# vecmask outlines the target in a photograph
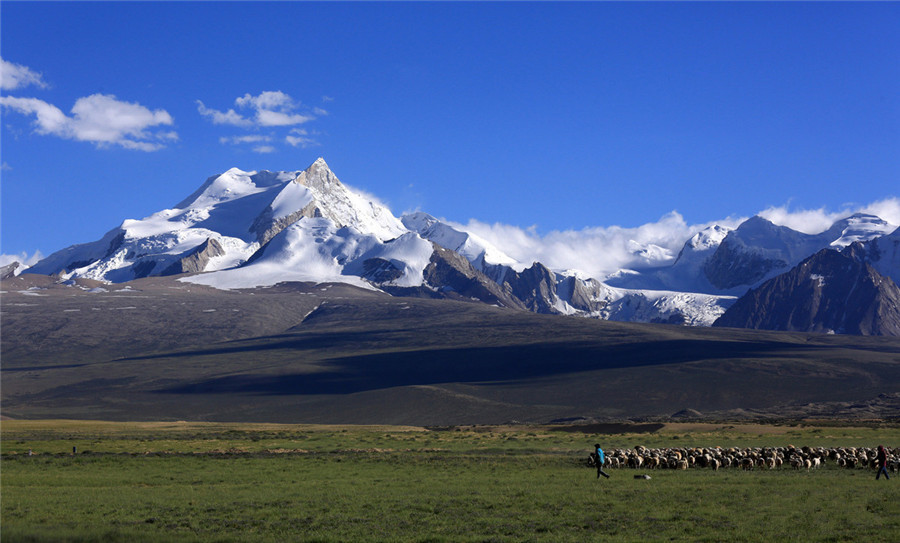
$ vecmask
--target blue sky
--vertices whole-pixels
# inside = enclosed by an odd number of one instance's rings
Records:
[[[47,254],[72,244],[96,240],[127,218],[140,218],[178,203],[209,177],[235,166],[247,170],[299,170],[322,155],[343,182],[379,197],[396,215],[416,208],[461,223],[475,224],[496,237],[524,235],[539,242],[587,232],[663,230],[749,216],[765,210],[791,224],[812,223],[860,208],[899,214],[900,140],[900,3],[359,3],[3,2],[0,6],[0,54],[4,62],[2,121],[2,234],[0,254]]]

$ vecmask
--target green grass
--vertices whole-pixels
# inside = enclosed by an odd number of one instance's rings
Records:
[[[533,429],[485,428],[435,432],[412,428],[279,426],[275,425],[124,424],[4,421],[2,428],[2,541],[581,541],[896,541],[900,532],[900,478],[876,482],[872,471],[827,468],[816,471],[655,471],[651,480],[636,480],[632,469],[611,470],[612,479],[599,479],[582,463],[594,439],[613,446],[708,445],[763,444],[869,445],[875,441],[898,442],[898,427],[728,427],[720,425],[667,428],[657,434],[601,436]]]

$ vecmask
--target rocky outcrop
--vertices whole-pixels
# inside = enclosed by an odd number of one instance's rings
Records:
[[[862,244],[855,243],[843,251],[825,249],[810,257],[788,272],[766,281],[737,300],[713,325],[717,326],[777,330],[865,335],[900,335],[900,288],[889,278],[882,275],[865,260]]]
[[[602,311],[608,304],[608,294],[603,290],[608,290],[599,282],[593,279],[583,280],[573,276],[568,276],[561,279],[556,285],[556,295],[577,310],[592,314]]]
[[[0,267],[0,280],[3,280],[15,277],[16,271],[20,266],[20,264],[17,260],[7,265]]]
[[[363,271],[362,278],[377,284],[390,283],[398,279],[403,276],[403,270],[399,268],[391,262],[382,258],[371,258],[363,261]]]
[[[429,263],[423,271],[424,285],[420,287],[400,287],[389,285],[378,285],[381,289],[393,295],[456,299],[461,300],[475,300],[497,306],[524,309],[524,305],[489,278],[473,267],[467,259],[455,252],[432,243],[434,249]],[[367,275],[370,280],[377,278],[389,281],[397,278],[400,270],[384,259],[377,258],[368,260],[365,264],[368,268]]]
[[[151,259],[142,260],[138,261],[131,266],[131,270],[135,279],[151,276],[159,263],[155,259],[149,258]]]
[[[314,201],[299,210],[294,212],[284,217],[277,219],[273,219],[271,207],[267,208],[265,212],[256,218],[251,226],[250,231],[256,235],[260,246],[263,246],[283,230],[297,221],[305,217],[310,218],[317,218],[322,216],[322,212]]]
[[[466,258],[455,252],[433,244],[435,249],[429,264],[424,271],[424,277],[427,284],[446,292],[452,292],[463,298],[470,299],[474,298],[490,304],[522,309],[523,305],[520,300],[510,296],[498,285],[482,273],[474,268]]]
[[[195,273],[204,271],[211,258],[225,254],[225,251],[219,242],[212,238],[207,238],[207,240],[165,269],[160,275],[164,276],[185,273]]]
[[[510,270],[506,274],[503,281],[503,288],[510,295],[521,301],[528,310],[539,313],[560,313],[558,306],[559,299],[556,292],[556,274],[539,262],[535,262],[532,266],[520,272]]]

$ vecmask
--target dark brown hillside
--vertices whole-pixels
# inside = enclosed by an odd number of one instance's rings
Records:
[[[825,249],[806,259],[793,269],[766,282],[741,297],[713,325],[720,326],[775,330],[871,335],[883,335],[900,336],[900,288],[889,278],[883,276],[855,253],[860,249],[853,246],[842,252]]]
[[[2,284],[2,403],[4,416],[27,418],[73,418],[425,424],[501,423],[514,420],[539,422],[578,417],[601,420],[665,417],[690,408],[708,417],[775,416],[845,416],[852,406],[863,405],[866,417],[894,417],[900,408],[900,339],[768,332],[622,323],[539,314],[459,301],[395,297],[342,285],[291,284],[262,289],[223,291],[179,283],[175,278],[149,278],[90,292],[96,285],[64,286],[46,277],[25,275]]]

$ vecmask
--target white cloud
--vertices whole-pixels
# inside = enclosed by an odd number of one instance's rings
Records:
[[[296,114],[289,114],[282,112],[266,110],[261,110],[257,112],[257,123],[261,126],[288,126],[305,123],[313,119],[315,117]]]
[[[285,138],[286,142],[295,147],[300,147],[305,149],[311,146],[320,145],[317,141],[311,138],[307,137],[309,135],[307,131],[299,128],[296,128],[291,130],[289,134]]]
[[[54,134],[61,135],[68,131],[68,124],[70,120],[59,108],[41,100],[34,98],[22,98],[3,96],[0,99],[0,105],[8,107],[26,115],[35,114],[37,118],[35,122],[37,131],[42,134]]]
[[[207,108],[202,101],[197,100],[198,108],[198,112],[202,115],[210,118],[214,124],[222,124],[246,127],[253,126],[253,122],[243,117],[232,109],[225,112]]]
[[[13,169],[7,162],[3,161],[2,164],[1,166],[0,164],[0,171],[10,171]]]
[[[828,212],[824,208],[809,210],[804,209],[791,211],[788,204],[776,207],[772,206],[758,213],[758,215],[780,226],[785,226],[804,233],[813,234],[822,232],[831,226],[836,221],[853,213],[845,212]]]
[[[280,110],[293,108],[293,99],[288,95],[280,91],[264,91],[257,96],[253,96],[248,92],[242,97],[238,97],[235,101],[236,105],[244,107],[252,106],[259,110],[261,109],[272,110],[276,109]]]
[[[900,198],[891,197],[867,205],[849,204],[838,211],[829,211],[824,208],[814,209],[798,209],[792,210],[789,203],[781,206],[771,206],[757,214],[778,225],[786,226],[795,230],[809,234],[816,234],[825,231],[836,221],[857,213],[866,213],[878,216],[893,225],[900,225]]]
[[[0,267],[8,265],[14,262],[19,262],[22,266],[16,271],[20,271],[23,269],[33,265],[45,257],[43,255],[40,251],[36,251],[30,256],[25,252],[18,254],[0,254]]]
[[[296,102],[288,95],[280,91],[265,91],[256,96],[248,93],[236,99],[235,104],[240,110],[248,110],[249,118],[244,116],[233,109],[224,112],[206,107],[202,101],[197,100],[199,114],[210,118],[214,124],[225,124],[244,127],[252,127],[293,126],[305,123],[315,119],[315,115],[295,112],[301,107],[301,103]]]
[[[178,139],[177,133],[172,131],[150,131],[153,127],[175,123],[169,113],[161,109],[153,111],[139,104],[120,101],[114,95],[95,94],[77,99],[71,110],[72,116],[68,116],[55,106],[44,101],[34,98],[0,97],[0,105],[8,107],[25,115],[35,115],[36,131],[41,134],[94,143],[99,147],[110,145],[118,145],[125,148],[146,151],[154,151],[164,147],[163,141],[173,141]]]
[[[891,197],[864,206],[859,208],[859,211],[872,214],[880,217],[891,224],[900,226],[900,198],[896,197]]]
[[[689,225],[679,213],[673,211],[661,217],[659,221],[629,228],[617,226],[587,228],[579,230],[552,231],[543,235],[539,234],[535,226],[524,228],[496,223],[492,225],[471,219],[467,224],[458,226],[483,238],[511,257],[528,266],[534,261],[539,261],[552,269],[563,270],[576,270],[591,277],[602,278],[622,268],[637,268],[662,265],[673,262],[686,240],[694,234],[712,224]],[[744,219],[729,218],[717,223],[725,226],[734,227]]]
[[[732,228],[739,226],[748,217],[731,217],[704,224],[688,224],[680,214],[674,211],[662,216],[658,221],[630,228],[616,226],[557,231],[540,234],[535,226],[525,228],[498,223],[491,224],[471,219],[467,224],[449,223],[456,227],[482,237],[526,267],[537,260],[554,270],[576,270],[590,277],[601,279],[620,269],[636,269],[673,263],[684,243],[697,232],[715,224]],[[892,197],[869,204],[849,206],[834,212],[824,209],[804,210],[790,210],[788,206],[770,207],[757,214],[779,225],[786,226],[802,232],[813,234],[824,231],[836,221],[860,212],[876,215],[893,225],[900,225],[900,197]]]
[[[235,108],[224,111],[208,108],[202,101],[197,100],[198,112],[215,124],[230,125],[248,129],[263,129],[275,130],[293,127],[285,136],[283,131],[277,138],[292,146],[306,148],[319,143],[308,136],[308,132],[298,126],[309,122],[320,116],[327,115],[327,111],[318,107],[308,110],[286,93],[279,91],[265,91],[255,96],[248,93],[234,100]],[[256,135],[221,137],[219,143],[242,144],[267,143],[275,141],[276,137],[274,131],[271,136]],[[260,153],[270,153],[276,150],[275,145],[257,145],[252,151]]]
[[[28,67],[10,62],[0,58],[0,87],[4,90],[12,90],[33,85],[43,89],[49,86],[43,81],[42,74],[33,71]]]
[[[272,140],[271,136],[259,135],[248,135],[245,136],[221,137],[219,141],[223,144],[228,144],[228,143],[236,145],[244,143],[251,143],[268,142]]]

